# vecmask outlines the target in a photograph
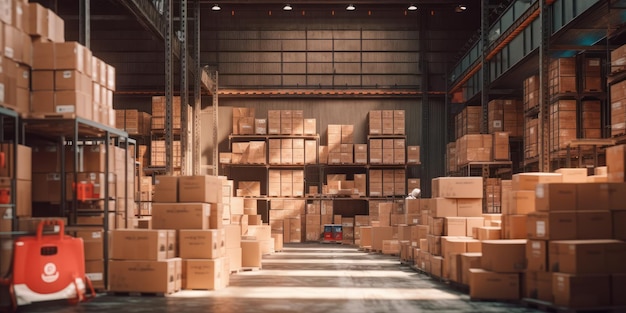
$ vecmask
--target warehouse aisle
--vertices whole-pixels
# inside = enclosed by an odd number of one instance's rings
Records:
[[[103,295],[91,302],[76,307],[68,306],[64,303],[40,304],[21,308],[20,312],[213,312],[217,313],[272,312],[341,313],[395,312],[536,312],[507,304],[487,302],[470,302],[467,295],[450,290],[444,285],[399,264],[398,258],[362,252],[353,247],[333,244],[289,244],[283,252],[264,257],[262,270],[241,272],[231,276],[231,287],[217,291],[183,291],[168,297],[131,297]]]

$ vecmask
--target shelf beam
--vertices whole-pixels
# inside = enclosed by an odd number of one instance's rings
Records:
[[[192,160],[193,174],[196,175],[201,175],[200,162],[202,149],[201,148],[200,132],[201,125],[200,121],[201,105],[201,84],[205,85],[204,87],[208,89],[207,83],[212,81],[204,82],[202,81],[206,75],[200,65],[200,41],[201,21],[200,0],[194,0],[194,28],[193,37],[194,69],[195,73],[194,86],[194,98],[192,118],[193,118],[193,156]],[[196,79],[200,77],[203,79]]]
[[[165,109],[165,170],[167,175],[173,175],[173,91],[173,78],[174,74],[173,63],[173,53],[180,50],[178,49],[174,49],[173,45],[174,41],[173,26],[173,0],[165,0],[164,7],[164,12],[166,24],[164,33],[165,39],[165,98],[166,102]]]
[[[187,33],[187,18],[188,14],[187,9],[187,0],[180,0],[180,25],[179,34],[181,42],[180,49],[180,92],[181,136],[180,140],[181,170],[181,175],[187,175],[191,174],[191,169],[188,162],[193,158],[193,156],[189,149],[190,148],[189,123],[189,95],[188,72],[183,69],[188,68]]]
[[[549,47],[550,35],[551,33],[549,4],[550,0],[540,0],[540,34],[541,38],[539,48],[539,86],[540,99],[539,110],[539,140],[541,140],[539,147],[539,171],[546,172],[550,172],[550,146],[549,142],[550,138],[549,125],[549,109],[550,95],[548,86],[549,78],[549,64],[550,66]]]

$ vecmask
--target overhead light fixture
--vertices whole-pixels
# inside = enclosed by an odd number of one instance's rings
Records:
[[[460,4],[455,7],[455,12],[460,13],[465,11],[466,9],[467,11],[467,6],[462,4]]]
[[[346,8],[347,11],[352,11],[356,10],[356,8],[353,4],[349,4]]]
[[[217,4],[216,4],[211,8],[213,12],[214,11],[220,11],[221,9],[219,5]]]
[[[283,8],[284,11],[291,11],[293,9],[290,4],[286,4]]]
[[[409,11],[413,11],[417,10],[417,6],[416,6],[413,4],[411,4],[408,8]]]

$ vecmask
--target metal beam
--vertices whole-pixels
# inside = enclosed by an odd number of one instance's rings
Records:
[[[429,131],[430,127],[430,106],[428,94],[428,87],[429,83],[428,78],[428,67],[426,46],[428,48],[427,35],[428,15],[425,11],[421,11],[418,19],[419,27],[419,45],[420,49],[419,58],[419,63],[421,67],[422,79],[421,84],[423,96],[422,99],[422,144],[425,148],[421,150],[421,159],[423,164],[429,164],[430,160],[431,138],[433,132]],[[430,166],[424,166],[423,168],[421,180],[428,182],[433,178]],[[431,193],[430,184],[422,184],[422,195],[425,197],[430,197]]]
[[[179,31],[181,43],[180,48],[180,87],[181,131],[180,145],[181,163],[181,175],[188,175],[192,173],[188,163],[192,154],[188,152],[189,147],[189,135],[188,137],[189,125],[188,112],[189,108],[188,101],[189,96],[188,73],[184,70],[188,68],[187,33],[187,0],[180,0],[180,27]]]
[[[218,71],[215,71],[212,80],[214,83],[212,91],[212,97],[213,119],[213,146],[212,175],[218,175],[219,152],[218,149],[218,131],[219,129],[218,124],[219,120],[218,116],[219,112],[219,106],[218,79],[219,75]]]
[[[166,23],[165,34],[165,98],[166,102],[165,109],[165,154],[165,170],[167,175],[173,175],[173,92],[173,77],[174,73],[173,68],[173,52],[177,50],[172,47],[174,37],[172,16],[173,14],[173,0],[164,0],[165,2],[164,12]]]
[[[200,124],[201,102],[201,79],[198,79],[205,76],[200,74],[201,69],[200,66],[200,44],[201,20],[200,1],[196,0],[194,2],[194,33],[193,50],[195,63],[194,68],[195,72],[194,77],[194,92],[193,115],[193,157],[192,159],[193,175],[201,175],[200,169],[201,149],[200,133],[201,122]]]
[[[159,12],[150,0],[118,0],[120,4],[126,7],[131,12],[145,28],[157,36],[159,39],[166,40],[167,27],[168,21],[166,21],[165,12],[165,7],[164,10],[163,15]],[[180,50],[181,42],[175,35],[174,38],[170,38],[173,49],[173,56],[180,59]],[[188,64],[187,70],[193,73],[193,68]],[[171,23],[173,21],[173,17],[170,22]],[[169,0],[163,0],[167,2]]]
[[[217,83],[216,82],[213,77],[213,76],[210,71],[208,66],[206,66],[201,69],[200,68],[201,73],[201,77],[200,81],[201,81],[203,87],[211,94],[216,88]]]
[[[487,58],[489,51],[487,48],[489,45],[488,31],[489,33],[489,9],[488,11],[489,0],[481,0],[481,40],[483,49],[481,55],[481,72],[480,76],[481,80],[481,111],[482,115],[481,124],[481,134],[488,134],[488,112],[489,90],[489,86],[490,82],[489,77],[489,62]]]
[[[80,0],[79,3],[79,41],[84,47],[90,48],[91,24],[91,0]]]
[[[539,171],[550,172],[549,118],[549,105],[550,97],[548,85],[549,79],[549,47],[550,33],[549,6],[548,2],[551,0],[540,0],[540,16],[541,38],[539,48],[539,91],[540,95],[539,114],[539,139],[541,143],[539,147]]]

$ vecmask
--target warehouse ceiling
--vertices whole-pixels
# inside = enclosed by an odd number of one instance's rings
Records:
[[[269,17],[290,19],[296,26],[300,19],[318,19],[322,24],[325,19],[335,16],[348,20],[357,19],[371,19],[383,27],[388,23],[398,23],[399,16],[408,17],[407,27],[416,29],[419,24],[417,12],[426,12],[432,16],[455,17],[449,14],[460,4],[467,6],[466,10],[458,14],[459,18],[447,18],[438,23],[445,24],[450,34],[466,34],[467,40],[478,29],[480,21],[480,0],[426,0],[404,1],[395,0],[387,1],[363,0],[356,1],[320,0],[316,1],[300,0],[288,0],[289,4],[293,7],[293,11],[287,12],[281,10],[286,1],[276,0],[231,0],[217,1],[222,10],[216,13],[210,9],[217,2],[201,0],[202,22],[202,33],[207,33],[225,25],[248,25],[252,29],[259,23],[270,23]],[[163,91],[164,55],[164,42],[145,22],[138,18],[128,9],[128,5],[154,3],[158,7],[163,5],[161,0],[91,0],[90,46],[94,54],[117,68],[118,94],[154,94]],[[56,12],[65,20],[66,40],[79,40],[79,0],[34,0]],[[511,0],[490,0],[489,4],[493,17],[497,16],[497,11],[506,7]],[[463,44],[449,47],[458,55],[462,54]],[[178,16],[180,1],[173,2],[174,16]],[[347,4],[354,4],[356,11],[347,12],[345,8]],[[188,17],[193,17],[192,5],[195,1],[189,1]],[[414,4],[419,8],[415,12],[406,10],[410,4]],[[179,23],[175,21],[175,30]]]

